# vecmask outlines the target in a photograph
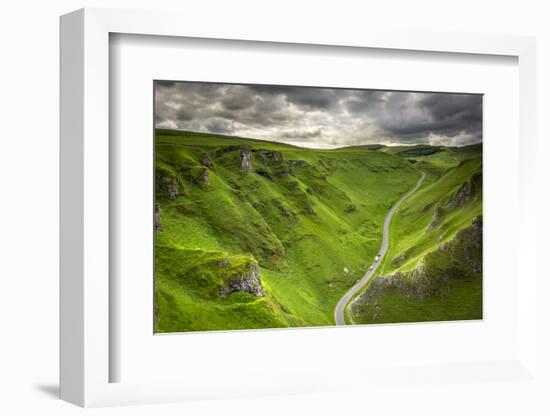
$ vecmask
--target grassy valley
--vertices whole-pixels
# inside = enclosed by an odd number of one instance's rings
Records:
[[[476,264],[481,248],[473,245],[477,230],[469,231],[475,218],[481,217],[481,145],[458,148],[423,146],[407,147],[361,146],[330,150],[306,149],[279,143],[235,137],[160,129],[156,131],[155,158],[155,251],[155,331],[171,332],[334,325],[333,312],[337,302],[364,274],[381,247],[383,221],[392,205],[417,183],[422,171],[427,175],[422,187],[401,206],[391,223],[389,249],[374,278],[353,304],[353,319],[359,323],[398,322],[416,320],[465,319],[481,317],[481,270],[472,266],[459,271],[461,263]],[[421,282],[429,281],[420,295],[413,290]],[[382,282],[388,276],[393,283]]]

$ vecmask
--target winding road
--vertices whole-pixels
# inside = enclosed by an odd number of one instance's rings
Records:
[[[421,185],[425,177],[425,173],[421,172],[422,174],[415,186],[398,200],[390,210],[387,215],[384,222],[382,244],[379,252],[380,254],[378,261],[375,261],[362,278],[352,287],[348,291],[339,301],[335,309],[334,315],[335,321],[337,326],[346,325],[345,318],[345,310],[350,300],[361,290],[374,274],[381,263],[385,255],[389,245],[389,226],[393,216],[403,202],[415,192],[416,192]]]

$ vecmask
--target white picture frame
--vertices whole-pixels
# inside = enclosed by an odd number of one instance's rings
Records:
[[[484,379],[471,374],[504,374],[507,380],[537,380],[537,318],[536,293],[537,275],[534,245],[536,225],[536,193],[531,179],[535,168],[536,113],[535,42],[533,38],[503,35],[406,31],[352,30],[328,34],[323,28],[313,25],[305,32],[268,24],[246,28],[237,33],[231,23],[205,26],[203,22],[175,14],[99,9],[82,9],[61,17],[61,323],[60,356],[61,398],[83,407],[181,401],[202,398],[237,397],[271,394],[333,391],[348,387],[341,379],[353,380],[356,385],[373,383],[402,374],[386,368],[350,374],[349,369],[330,370],[324,380],[316,373],[279,375],[243,384],[227,385],[221,375],[219,383],[206,379],[152,382],[110,382],[110,363],[117,358],[109,348],[110,269],[109,248],[109,198],[111,161],[109,154],[109,35],[115,33],[162,36],[273,42],[285,44],[330,45],[337,47],[375,48],[461,54],[503,55],[517,58],[519,67],[519,146],[521,213],[517,245],[518,267],[523,276],[517,295],[519,343],[517,356],[497,363],[484,361],[459,365],[450,362],[418,369],[424,378],[433,378],[434,373],[442,374],[449,380],[460,380],[474,383]]]

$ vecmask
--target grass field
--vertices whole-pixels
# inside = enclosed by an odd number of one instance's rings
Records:
[[[417,182],[420,170],[428,174],[421,189],[405,202],[392,221],[390,247],[380,274],[388,275],[413,271],[427,255],[471,224],[473,218],[481,214],[481,182],[477,178],[481,171],[481,146],[450,148],[362,146],[331,150],[306,149],[274,142],[170,130],[156,130],[156,199],[159,221],[156,234],[155,301],[155,331],[172,332],[333,325],[333,311],[338,300],[364,273],[381,246],[383,220],[391,206]],[[377,298],[377,319],[368,307],[358,310],[357,320],[367,323],[378,322],[380,317],[392,322],[456,319],[447,306],[468,299],[482,307],[474,294],[481,293],[481,277],[470,276],[466,279],[453,279],[445,297],[413,299],[397,290],[389,290]],[[468,181],[472,181],[466,196],[457,199],[456,195]],[[243,167],[243,158],[249,158],[250,164]],[[438,220],[430,229],[435,214]]]

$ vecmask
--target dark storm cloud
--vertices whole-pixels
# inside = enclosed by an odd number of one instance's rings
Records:
[[[463,133],[478,141],[481,141],[481,118],[482,114],[481,97],[477,95],[439,94],[420,94],[405,96],[406,93],[393,93],[385,107],[390,115],[394,113],[394,117],[382,117],[380,126],[390,134],[408,141],[425,137],[428,133],[453,138]],[[410,97],[418,97],[409,104],[408,102]]]
[[[205,127],[207,131],[214,133],[228,134],[234,132],[234,130],[232,126],[232,122],[225,119],[211,119],[205,123]]]
[[[349,98],[345,103],[347,110],[353,113],[358,114],[373,110],[378,106],[384,105],[386,95],[387,96],[392,93],[381,91],[369,91],[365,90],[363,91],[355,91]]]
[[[297,87],[177,82],[155,82],[155,122],[158,127],[164,127],[235,135],[290,142],[315,147],[332,147],[367,143],[408,144],[424,143],[450,145],[462,145],[482,141],[482,99],[480,95],[400,92]]]
[[[255,101],[255,97],[246,86],[228,86],[223,89],[223,96],[221,99],[221,103],[224,108],[229,111],[242,110],[250,107],[254,105]]]
[[[292,90],[287,96],[287,101],[305,109],[314,110],[321,110],[333,108],[339,103],[343,96],[338,91],[326,89],[315,89],[311,88],[309,89],[304,89],[300,90],[296,89]]]

